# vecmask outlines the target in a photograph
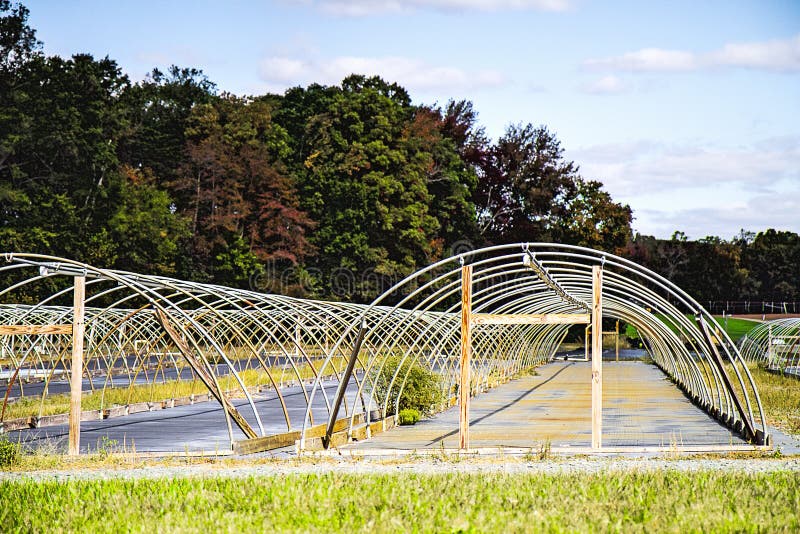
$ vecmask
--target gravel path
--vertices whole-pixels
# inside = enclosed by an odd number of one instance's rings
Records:
[[[0,472],[0,481],[22,480],[51,481],[122,479],[128,480],[189,477],[231,477],[238,478],[300,474],[321,474],[334,472],[348,474],[383,474],[406,473],[427,474],[470,473],[549,474],[627,472],[633,471],[674,470],[690,472],[711,470],[752,474],[788,471],[800,474],[800,457],[779,459],[704,459],[576,458],[539,461],[509,458],[455,460],[427,459],[414,461],[389,461],[383,460],[339,461],[329,460],[316,463],[309,461],[277,461],[259,464],[241,464],[231,465],[227,463],[198,465],[156,465],[131,468],[86,468],[71,470],[50,470],[21,473]]]

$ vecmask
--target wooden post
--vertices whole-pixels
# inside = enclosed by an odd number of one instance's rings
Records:
[[[589,324],[591,320],[590,314],[560,313],[534,314],[501,314],[471,313],[471,325],[518,325],[529,324],[533,325],[556,324]]]
[[[591,334],[591,324],[586,326],[585,331],[585,361],[589,362],[590,346],[590,340],[589,338]]]
[[[616,321],[615,331],[616,335],[615,340],[616,362],[619,362],[619,320]]]
[[[460,404],[459,433],[459,449],[469,449],[469,419],[470,385],[471,347],[471,325],[472,289],[472,265],[463,265],[462,270],[461,335],[460,382],[459,390]]]
[[[71,388],[69,422],[69,436],[68,455],[79,455],[81,414],[82,378],[83,359],[84,321],[85,276],[75,276],[74,281],[74,313],[72,329],[73,341],[71,365]]]
[[[593,266],[592,271],[593,304],[592,309],[592,414],[592,449],[600,449],[602,445],[602,271],[600,266]]]

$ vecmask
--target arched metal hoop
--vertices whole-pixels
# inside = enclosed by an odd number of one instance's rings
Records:
[[[587,248],[546,243],[523,243],[491,247],[448,258],[417,272],[391,288],[361,312],[334,347],[332,354],[353,354],[365,371],[358,385],[360,395],[367,400],[366,414],[396,412],[407,377],[398,371],[392,375],[389,386],[377,387],[388,361],[399,357],[401,361],[417,362],[442,374],[443,394],[452,395],[459,381],[460,305],[460,266],[466,262],[473,266],[473,312],[503,314],[547,314],[584,312],[592,297],[592,266],[599,265],[604,269],[603,317],[622,320],[638,329],[643,344],[653,361],[701,408],[754,443],[765,444],[768,440],[764,414],[757,389],[737,347],[711,316],[699,303],[666,279],[626,259]],[[569,326],[561,324],[482,326],[473,330],[472,390],[477,390],[552,359]],[[363,321],[368,325],[361,347],[354,352],[350,342]],[[310,398],[330,395],[315,383]],[[304,436],[311,423],[307,409]],[[393,360],[393,369],[409,369]],[[351,432],[357,419],[352,414],[349,425]]]
[[[739,348],[744,359],[749,362],[754,362],[764,365],[768,370],[775,371],[800,378],[800,318],[785,318],[761,323],[739,340]]]
[[[408,376],[395,371],[388,387],[378,388],[375,380],[390,359],[418,362],[442,375],[442,394],[451,396],[458,381],[460,264],[466,262],[474,267],[474,312],[509,313],[568,313],[581,311],[580,302],[591,302],[591,266],[604,265],[604,316],[634,325],[653,360],[700,407],[759,444],[767,441],[765,419],[756,388],[736,346],[697,302],[667,280],[623,258],[581,247],[533,243],[489,247],[445,259],[409,276],[368,305],[308,300],[107,269],[46,255],[3,253],[0,276],[9,281],[0,294],[0,325],[45,325],[71,322],[72,276],[87,276],[84,379],[103,400],[111,390],[133,392],[142,385],[199,381],[223,405],[230,442],[275,433],[275,418],[288,430],[299,430],[303,442],[312,427],[325,423],[320,414],[332,420],[340,399],[350,427],[396,409]],[[527,368],[550,361],[567,333],[568,325],[529,325],[479,326],[473,332],[473,390],[489,388]],[[43,416],[47,399],[64,391],[71,352],[63,336],[0,335],[0,370],[5,378],[3,409],[13,400],[31,396],[39,400],[33,416]],[[299,388],[306,408],[304,416],[292,415],[281,393],[287,383]],[[252,396],[265,388],[275,391],[281,410],[266,413]],[[339,379],[351,360],[356,371],[347,383]],[[543,274],[522,261],[529,253]],[[336,397],[336,380],[351,393]],[[47,295],[36,302],[22,300],[21,295]]]

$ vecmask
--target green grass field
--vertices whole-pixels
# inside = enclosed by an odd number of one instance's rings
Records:
[[[719,323],[728,334],[734,342],[736,342],[752,329],[761,323],[755,321],[746,319],[730,318],[724,318],[720,316],[715,316],[716,321]]]
[[[689,473],[666,471],[557,475],[500,474],[430,474],[401,473],[386,475],[299,474],[239,479],[223,478],[190,478],[146,480],[110,480],[37,483],[25,480],[0,483],[0,524],[5,532],[345,532],[359,531],[380,532],[416,531],[427,532],[570,532],[607,531],[730,532],[797,531],[800,527],[800,479],[796,473],[783,472],[757,475],[704,471]]]
[[[729,318],[724,318],[721,316],[713,316],[717,322],[727,333],[734,343],[759,324],[759,322],[747,319]],[[639,339],[638,331],[631,325],[627,325],[625,333],[630,339]],[[677,329],[674,325],[667,321],[665,316],[656,315],[661,318],[663,322],[667,323],[672,331],[677,333]],[[694,324],[694,317],[688,314],[687,318]]]

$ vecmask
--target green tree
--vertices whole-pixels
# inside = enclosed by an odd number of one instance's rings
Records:
[[[477,215],[472,200],[477,184],[476,168],[465,158],[464,153],[468,152],[474,141],[473,125],[460,123],[461,117],[453,117],[455,103],[450,102],[446,109],[420,107],[415,113],[409,128],[409,141],[411,150],[417,153],[426,166],[427,185],[431,200],[429,208],[431,214],[438,220],[437,242],[444,246],[445,252],[456,243],[467,241],[472,243],[476,248],[479,244],[479,235],[477,225]]]
[[[17,118],[0,132],[3,157],[0,166],[0,189],[3,199],[2,222],[8,233],[53,237],[28,246],[46,246],[48,250],[80,259],[88,257],[104,239],[104,230],[110,213],[114,211],[116,203],[113,184],[119,177],[116,144],[126,125],[116,98],[128,82],[115,63],[107,58],[97,61],[87,55],[76,55],[70,60],[36,55],[18,69],[15,77],[22,81],[12,88],[5,86],[1,91],[9,97],[3,101],[6,112]]]
[[[630,207],[614,203],[609,194],[601,189],[602,183],[595,181],[585,181],[579,174],[574,162],[565,160],[560,142],[545,126],[535,127],[528,125],[512,125],[479,163],[482,167],[475,196],[479,229],[486,240],[491,243],[528,242],[539,241],[579,244],[611,251],[622,250],[630,234],[631,212]]]
[[[150,169],[157,184],[162,187],[175,179],[177,170],[186,159],[186,131],[192,111],[196,106],[213,102],[216,98],[216,86],[199,69],[183,68],[173,65],[165,73],[156,68],[142,82],[129,86],[120,97],[126,111],[129,124],[129,130],[119,144],[118,152],[121,161],[135,168]]]
[[[407,92],[396,84],[390,84],[380,79],[353,75],[344,80],[340,88],[310,87],[306,96],[297,89],[290,91],[288,100],[283,102],[280,117],[307,117],[304,127],[294,124],[286,127],[289,132],[302,132],[301,139],[293,142],[299,151],[294,154],[302,206],[318,224],[311,240],[319,252],[311,265],[326,277],[339,269],[351,273],[354,284],[339,293],[343,298],[370,299],[378,292],[381,278],[397,279],[430,262],[437,252],[436,233],[440,226],[429,210],[431,198],[428,188],[428,178],[435,160],[425,148],[418,129],[413,125],[414,111]],[[288,108],[298,103],[319,111],[312,115]],[[359,276],[366,272],[372,273],[369,277]]]
[[[789,301],[800,300],[800,235],[793,232],[769,229],[757,234],[750,244],[743,243],[743,264],[753,282],[755,292],[746,295],[750,298],[759,298],[763,300],[785,300]]]
[[[662,240],[649,236],[637,235],[628,246],[626,256],[638,263],[664,276],[701,303],[712,301],[735,300],[741,297],[743,290],[748,284],[747,271],[742,268],[740,249],[738,245],[713,236],[693,241],[688,239],[684,232],[676,231],[669,240]]]
[[[556,234],[562,242],[618,253],[624,250],[631,237],[632,211],[629,206],[615,203],[608,192],[602,190],[602,183],[593,180],[587,181],[577,178],[573,195],[565,199],[567,215],[555,221]]]
[[[167,184],[174,193],[177,211],[188,219],[192,238],[190,249],[195,266],[205,270],[204,275],[216,282],[243,285],[260,262],[275,260],[296,264],[313,251],[305,236],[313,223],[300,208],[295,189],[281,161],[289,153],[287,133],[271,120],[271,106],[265,102],[224,95],[211,103],[195,106],[188,121],[185,163],[179,167],[176,180]]]
[[[144,171],[126,166],[123,169],[125,179],[120,181],[118,196],[120,200],[118,207],[108,222],[110,236],[113,242],[125,244],[115,250],[116,264],[135,272],[167,274],[174,274],[180,241],[188,237],[188,226],[185,220],[175,212],[171,199],[166,191],[158,189],[149,170]]]
[[[0,0],[0,79],[0,166],[0,242],[4,250],[24,251],[29,250],[42,251],[48,249],[56,236],[52,229],[40,227],[34,219],[36,210],[29,195],[30,188],[26,187],[25,175],[20,166],[18,153],[23,146],[31,118],[25,108],[29,82],[25,74],[34,58],[40,57],[42,44],[36,39],[35,32],[28,24],[29,10],[22,4],[8,0]]]
[[[0,76],[5,87],[11,79],[16,77],[16,73],[35,56],[40,55],[42,44],[36,39],[35,32],[27,23],[29,11],[25,6],[20,3],[9,0],[0,0],[0,13],[5,13],[0,19]]]
[[[98,60],[87,54],[76,54],[72,58],[46,57],[38,52],[39,45],[26,22],[27,9],[17,5],[0,22],[3,45],[0,88],[3,98],[0,135],[0,233],[4,249],[60,255],[104,266],[160,273],[173,272],[176,253],[175,241],[182,232],[182,226],[170,209],[170,201],[164,192],[156,189],[148,172],[121,167],[117,153],[120,143],[129,132],[128,111],[121,97],[131,86],[113,60],[106,58]],[[11,5],[4,1],[0,6],[7,10]]]

